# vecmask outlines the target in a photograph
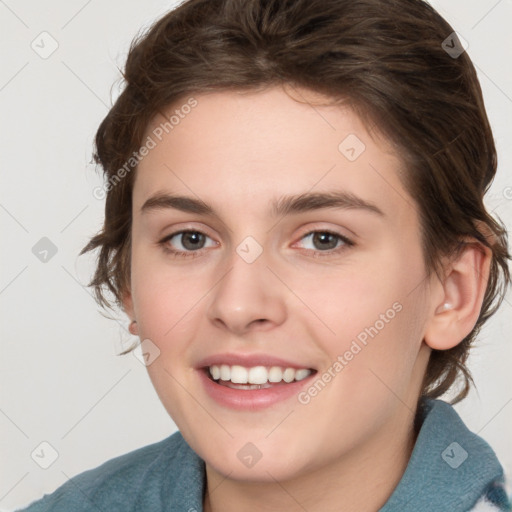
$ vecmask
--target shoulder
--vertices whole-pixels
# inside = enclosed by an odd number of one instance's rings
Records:
[[[418,432],[416,442],[406,469],[398,485],[380,512],[394,512],[398,510],[414,510],[418,512],[437,510],[448,510],[458,512],[495,510],[504,512],[511,511],[504,471],[495,453],[487,442],[477,434],[468,429],[452,405],[441,400],[424,399],[419,405],[415,422]]]
[[[162,441],[146,446],[112,459],[93,469],[84,472],[72,478],[52,493],[33,503],[18,512],[67,512],[71,510],[77,512],[101,509],[130,511],[140,504],[149,504],[156,510],[162,510],[155,501],[156,497],[174,493],[173,488],[180,484],[179,479],[195,477],[197,486],[201,483],[201,461],[184,440],[180,432],[176,432]]]

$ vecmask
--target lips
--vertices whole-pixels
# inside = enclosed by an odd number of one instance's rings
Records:
[[[316,370],[303,363],[279,358],[265,354],[233,354],[226,353],[208,357],[199,362],[196,368],[199,372],[200,378],[208,395],[221,405],[236,409],[249,410],[254,410],[269,406],[291,397],[300,391],[311,378]]]

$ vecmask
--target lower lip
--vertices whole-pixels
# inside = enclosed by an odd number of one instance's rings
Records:
[[[207,376],[207,370],[201,369],[198,371],[201,380],[208,395],[221,405],[232,409],[241,410],[260,410],[278,403],[298,394],[303,387],[312,379],[316,372],[302,380],[289,383],[278,383],[269,388],[247,390],[233,389],[223,385],[218,384]]]

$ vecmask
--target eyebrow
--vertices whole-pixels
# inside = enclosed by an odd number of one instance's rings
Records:
[[[306,193],[301,194],[282,196],[271,203],[272,216],[284,216],[328,208],[355,209],[366,211],[385,217],[384,213],[378,206],[351,193],[342,191],[332,191],[328,192]],[[214,209],[204,201],[191,197],[160,192],[147,199],[141,208],[141,213],[170,208],[189,213],[193,213],[220,218]]]

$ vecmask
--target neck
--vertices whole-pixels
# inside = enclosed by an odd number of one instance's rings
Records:
[[[255,482],[234,480],[219,473],[207,464],[206,468],[207,486],[204,502],[204,512],[237,512],[241,510],[250,510],[256,512],[266,512],[278,510],[286,510],[290,512],[320,512],[350,510],[357,510],[362,512],[378,510],[385,504],[400,480],[407,466],[416,438],[413,422],[414,418],[408,409],[404,408],[403,414],[385,428],[378,432],[374,438],[355,448],[341,459],[314,471],[305,471],[292,479],[270,482]]]

